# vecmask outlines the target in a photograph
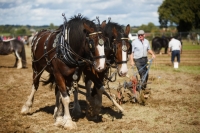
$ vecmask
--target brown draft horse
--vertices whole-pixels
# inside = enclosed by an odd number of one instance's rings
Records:
[[[96,119],[99,114],[101,110],[102,104],[102,94],[106,94],[108,97],[108,94],[105,89],[105,80],[110,80],[111,82],[111,79],[109,79],[109,70],[113,67],[117,69],[117,72],[119,76],[126,76],[126,75],[128,71],[127,62],[128,58],[128,54],[131,54],[132,47],[128,40],[128,35],[130,31],[130,25],[128,24],[125,29],[125,32],[124,30],[122,26],[121,26],[117,23],[111,22],[109,21],[106,25],[105,29],[104,30],[104,35],[109,38],[105,44],[105,52],[107,61],[107,65],[106,69],[102,72],[96,72],[90,68],[88,67],[84,69],[85,79],[85,84],[87,92],[86,97],[87,102],[88,104],[87,117],[90,119]],[[117,105],[113,99],[111,99],[116,106],[122,111],[124,109],[120,109],[119,105]],[[93,81],[94,85],[92,89],[91,88],[91,84]]]
[[[125,76],[128,70],[127,67],[127,58],[128,54],[131,54],[132,47],[128,40],[128,35],[130,31],[130,25],[128,25],[127,24],[125,32],[123,29],[119,24],[111,22],[109,22],[106,26],[103,31],[104,35],[108,38],[106,42],[105,43],[105,52],[107,60],[107,65],[106,69],[101,72],[95,72],[93,68],[89,66],[86,67],[83,72],[85,76],[85,86],[87,90],[86,91],[86,98],[88,106],[87,112],[86,114],[88,119],[93,120],[97,120],[102,106],[102,94],[106,94],[113,102],[119,108],[120,108],[122,112],[124,110],[109,96],[105,89],[104,84],[104,79],[109,80],[108,77],[108,73],[111,68],[111,65],[114,65],[118,72],[119,76]],[[78,100],[78,93],[76,90],[74,93],[74,106],[73,113],[76,114],[81,114],[81,109]],[[54,116],[57,116],[61,115],[62,117],[63,107],[59,101],[59,95],[57,95],[56,102],[56,106],[58,110],[58,111],[54,113]],[[92,82],[94,83],[94,87],[91,91],[91,87]]]
[[[19,40],[14,38],[15,39],[6,40],[4,41],[0,39],[0,55],[8,55],[14,53],[16,58],[15,62],[14,67],[17,67],[17,69],[21,69],[22,67],[25,68],[26,66],[26,56],[25,47],[23,42]]]
[[[30,95],[28,99],[22,108],[21,113],[23,114],[27,114],[31,106],[32,106],[35,93],[37,91],[39,84],[39,80],[43,71],[45,70],[50,73],[50,77],[46,84],[49,80],[51,83],[51,77],[54,77],[58,89],[61,94],[61,101],[63,105],[64,109],[64,116],[57,118],[55,123],[62,120],[62,126],[66,129],[76,129],[77,127],[75,122],[73,122],[69,112],[70,94],[71,90],[68,88],[73,88],[75,85],[73,81],[79,80],[83,69],[86,64],[91,64],[96,71],[102,71],[105,65],[104,44],[105,39],[100,31],[96,26],[94,22],[87,19],[79,14],[78,16],[75,16],[70,19],[69,22],[65,22],[59,29],[55,31],[43,30],[37,33],[34,37],[31,47],[32,56],[33,62],[32,61],[33,75],[33,81],[32,90]],[[106,25],[105,24],[101,24],[102,28]],[[88,45],[92,44],[91,47]]]

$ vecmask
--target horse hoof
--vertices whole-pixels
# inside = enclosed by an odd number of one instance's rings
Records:
[[[17,66],[17,69],[22,69],[22,66]]]
[[[28,107],[24,105],[21,110],[21,114],[25,115],[29,113],[29,107]]]
[[[69,120],[65,123],[64,128],[64,129],[71,130],[76,130],[77,128],[77,127],[76,123],[71,120]]]
[[[62,117],[57,117],[56,119],[56,123],[55,121],[54,126],[60,127],[64,126],[65,123]]]

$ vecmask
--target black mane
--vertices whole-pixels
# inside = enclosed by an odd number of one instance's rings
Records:
[[[117,23],[111,22],[107,23],[107,24],[104,31],[104,35],[106,36],[111,40],[115,39],[114,38],[112,31],[114,27],[115,27],[115,28],[118,32],[118,36],[117,40],[121,38],[122,36],[123,38],[123,34],[121,33],[124,33],[124,30],[122,26]]]

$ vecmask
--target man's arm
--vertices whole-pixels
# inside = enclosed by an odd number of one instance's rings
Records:
[[[133,51],[129,56],[130,61],[130,65],[133,66],[134,66],[133,57]]]
[[[153,51],[152,50],[148,50],[148,54],[149,52],[151,54],[153,59],[156,58],[156,57]]]

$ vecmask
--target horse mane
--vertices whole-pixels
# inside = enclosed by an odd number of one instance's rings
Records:
[[[71,25],[71,27],[75,27],[79,24],[81,25],[78,26],[83,26],[79,23],[82,23],[82,24],[85,23],[90,27],[94,28],[95,31],[97,31],[97,28],[94,22],[94,20],[90,20],[86,17],[83,17],[85,16],[78,14],[80,15],[75,15],[71,17],[68,23],[68,25]]]
[[[117,23],[113,22],[108,22],[110,23],[107,23],[105,28],[104,31],[105,36],[109,36],[107,37],[111,40],[112,39],[113,41],[114,37],[112,31],[114,27],[115,27],[115,28],[119,34],[125,33],[124,32],[124,30],[122,26]],[[118,35],[118,38],[115,39],[121,39],[119,38],[123,35]]]
[[[94,20],[92,20],[92,21],[80,14],[76,15],[75,15],[70,18],[69,21],[65,22],[65,23],[59,26],[57,30],[60,31],[63,29],[63,25],[65,25],[67,30],[65,34],[67,37],[67,41],[71,48],[77,53],[81,52],[82,51],[84,50],[82,49],[80,49],[80,45],[86,45],[82,43],[86,42],[85,41],[87,36],[89,36],[89,32],[88,34],[84,28],[83,24],[85,23],[90,27],[94,29],[96,32],[97,30],[97,28],[94,22]],[[77,38],[78,36],[78,40]]]

